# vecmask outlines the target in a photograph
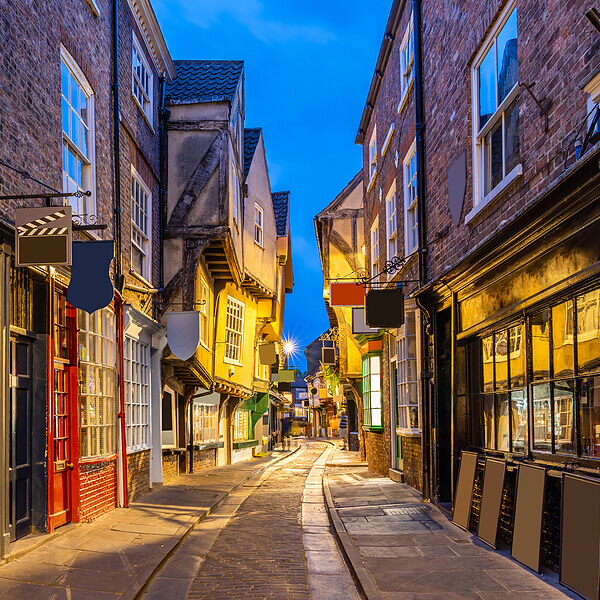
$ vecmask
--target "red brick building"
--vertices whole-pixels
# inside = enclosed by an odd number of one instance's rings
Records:
[[[584,0],[561,4],[515,0],[483,3],[474,0],[460,3],[394,1],[357,139],[364,147],[365,223],[371,277],[392,257],[390,228],[377,230],[377,219],[391,221],[386,202],[394,185],[406,193],[396,194],[397,252],[405,266],[389,280],[417,280],[417,284],[405,284],[405,307],[415,306],[419,434],[407,448],[401,430],[404,476],[408,480],[407,465],[420,466],[424,496],[449,507],[454,498],[461,450],[477,451],[479,459],[472,502],[471,527],[477,527],[485,458],[503,459],[507,467],[497,539],[511,543],[517,467],[525,461],[547,468],[541,559],[550,569],[559,567],[562,475],[565,471],[599,477],[599,394],[597,372],[600,364],[598,294],[600,286],[597,220],[600,177],[598,166],[599,35],[585,16],[594,3]],[[393,336],[383,336],[383,432],[366,431],[373,449],[370,461],[378,471],[393,464],[394,406],[401,415],[402,395],[386,394],[387,381],[393,382]],[[414,8],[414,89],[403,102],[404,46],[409,16]],[[416,140],[416,168],[408,164],[411,141]],[[374,441],[379,434],[391,441],[391,453]],[[406,356],[397,344],[396,365]],[[411,217],[413,198],[417,206],[417,219]],[[417,246],[415,259],[409,251],[415,240]],[[406,376],[396,368],[398,382]],[[419,235],[411,240],[416,222]]]
[[[160,285],[159,258],[160,135],[159,108],[162,81],[175,73],[151,7],[146,2],[97,0],[80,3],[59,0],[40,4],[10,3],[2,13],[2,84],[0,92],[0,129],[3,140],[0,151],[0,195],[90,191],[90,196],[64,198],[72,206],[78,241],[115,240],[115,259],[110,269],[116,287],[112,303],[90,315],[70,305],[65,296],[70,277],[70,268],[14,267],[14,209],[19,206],[44,206],[44,199],[2,201],[0,209],[2,292],[1,296],[3,381],[0,391],[1,414],[10,439],[1,439],[2,481],[0,499],[2,554],[7,553],[9,542],[34,530],[47,532],[67,522],[88,520],[113,507],[126,504],[129,496],[150,488],[150,414],[159,415],[161,326],[153,320],[153,294]],[[156,362],[158,377],[150,384],[150,363]],[[160,481],[160,448],[158,444],[158,476],[152,479]],[[49,200],[58,207],[64,203],[60,197]]]

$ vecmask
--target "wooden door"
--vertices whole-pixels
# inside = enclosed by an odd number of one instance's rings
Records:
[[[76,329],[74,309],[68,305],[64,293],[56,289],[53,294],[52,363],[52,396],[50,406],[49,464],[49,505],[49,526],[50,530],[73,520],[73,501],[75,494],[76,479],[74,473],[74,467],[77,460],[77,441],[78,437],[77,422],[77,368],[74,356],[76,337]]]
[[[11,389],[10,400],[10,428],[9,469],[9,528],[11,542],[30,533],[32,529],[32,370],[32,341],[22,336],[11,337],[10,346]]]

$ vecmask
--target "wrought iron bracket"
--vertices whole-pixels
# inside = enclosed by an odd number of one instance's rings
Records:
[[[535,83],[535,82],[530,85],[525,83],[521,83],[518,85],[526,90],[537,105],[540,110],[545,118],[545,133],[547,133],[549,128],[548,110],[552,102],[547,102],[545,108],[542,104],[545,100],[545,98],[540,101],[534,94],[531,89]]]
[[[80,198],[84,196],[91,197],[91,191],[85,191],[78,190],[77,192],[67,193],[45,193],[29,194],[7,195],[0,195],[0,200],[14,200],[37,199],[45,199],[69,197],[75,197]]]

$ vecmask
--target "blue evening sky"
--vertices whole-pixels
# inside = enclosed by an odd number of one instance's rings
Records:
[[[322,277],[312,218],[337,195],[361,168],[361,150],[354,142],[392,0],[348,0],[344,2],[323,0],[154,0],[153,5],[173,59],[245,60],[246,127],[263,127],[272,191],[290,190],[293,261],[295,280],[294,292],[287,296],[284,333],[297,339],[301,348],[295,363],[304,370],[303,348],[329,327],[322,296]]]

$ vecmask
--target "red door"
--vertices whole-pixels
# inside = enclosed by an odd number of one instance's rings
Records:
[[[75,309],[68,304],[64,292],[56,288],[52,295],[52,311],[53,319],[51,349],[52,396],[50,403],[49,443],[49,531],[73,520],[77,481],[76,473],[78,432],[77,423],[77,382]]]

